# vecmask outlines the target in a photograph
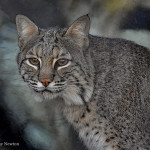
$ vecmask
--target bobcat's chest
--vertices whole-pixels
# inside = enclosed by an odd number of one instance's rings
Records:
[[[84,128],[79,130],[79,135],[85,144],[87,148],[88,147],[89,150],[115,150],[110,143],[106,142],[108,140],[106,140],[107,138],[101,130],[93,127],[94,128],[88,127]]]
[[[89,106],[90,112],[86,111],[86,108],[84,107],[82,108],[78,108],[78,110],[74,109],[76,108],[70,109],[68,109],[65,113],[65,115],[67,119],[74,127],[77,131],[80,137],[83,141],[86,146],[89,150],[118,150],[117,146],[118,140],[114,130],[110,124],[105,120],[101,120],[100,122],[95,112]]]

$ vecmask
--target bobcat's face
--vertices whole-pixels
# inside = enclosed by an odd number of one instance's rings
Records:
[[[42,30],[41,33],[34,38],[27,42],[26,46],[23,47],[21,51],[18,55],[18,61],[20,74],[21,74],[25,82],[27,82],[29,86],[34,92],[37,97],[41,97],[43,99],[53,99],[57,97],[62,97],[66,103],[66,104],[70,105],[74,104],[77,105],[81,105],[89,101],[93,88],[92,84],[85,70],[83,65],[84,59],[82,61],[82,54],[78,46],[78,50],[74,47],[76,47],[73,42],[72,45],[67,44],[68,38],[66,40],[60,39],[56,36],[57,29],[51,29],[47,31]],[[76,52],[72,52],[76,50]]]

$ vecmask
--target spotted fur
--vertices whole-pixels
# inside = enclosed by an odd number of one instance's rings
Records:
[[[56,100],[58,103],[64,115],[77,131],[79,135],[89,150],[150,150],[150,66],[150,53],[148,49],[132,42],[120,39],[116,39],[102,38],[89,35],[90,21],[88,16],[83,16],[78,19],[67,29],[52,28],[48,29],[40,29],[31,21],[26,16],[19,15],[16,19],[17,28],[18,30],[20,51],[17,58],[17,62],[19,67],[19,71],[25,82],[27,82],[36,100]],[[67,59],[68,63],[63,66],[58,66],[58,59]],[[36,66],[30,63],[29,58],[35,58],[39,61],[39,65]],[[41,83],[41,79],[49,79],[50,83],[46,87]]]

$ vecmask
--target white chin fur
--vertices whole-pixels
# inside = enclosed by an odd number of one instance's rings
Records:
[[[56,98],[57,96],[58,98],[58,94],[54,94],[47,92],[43,92],[43,96],[45,100],[51,100]]]

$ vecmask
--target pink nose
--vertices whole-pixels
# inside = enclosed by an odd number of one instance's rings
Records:
[[[40,81],[46,88],[49,84],[50,83],[53,81],[49,79],[41,79]]]

